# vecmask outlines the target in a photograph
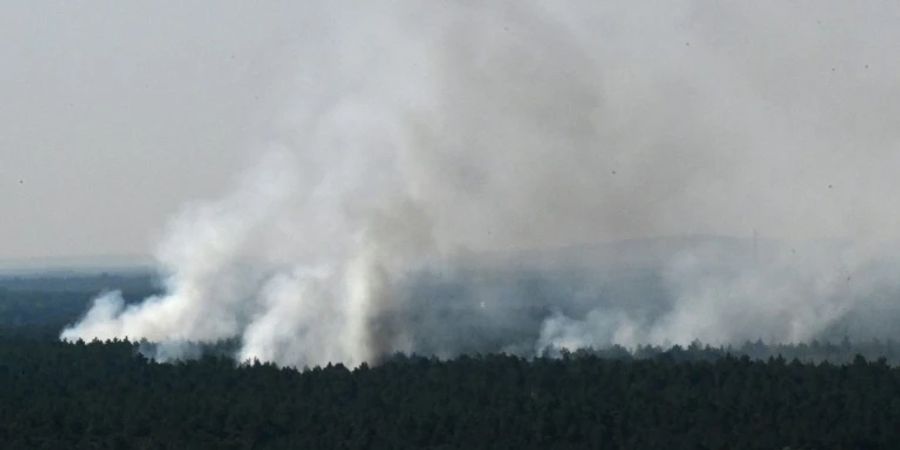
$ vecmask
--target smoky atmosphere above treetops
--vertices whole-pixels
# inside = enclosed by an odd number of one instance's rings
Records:
[[[204,178],[203,166],[217,182],[184,181],[197,196],[179,199],[178,213],[149,215],[145,227],[159,227],[154,253],[162,293],[133,303],[114,290],[99,295],[82,319],[61,331],[61,339],[145,339],[158,360],[179,359],[205,344],[236,341],[235,359],[268,361],[298,367],[338,362],[354,366],[399,352],[450,357],[464,353],[502,352],[531,357],[566,348],[707,343],[721,346],[751,341],[794,343],[848,336],[855,339],[900,339],[900,209],[896,206],[900,185],[900,7],[896,3],[825,1],[812,2],[580,1],[302,2],[302,6],[260,6],[283,39],[260,39],[258,28],[238,27],[227,42],[263,42],[241,50],[252,57],[235,96],[260,96],[248,114],[179,131],[192,146],[164,151],[184,160],[186,179]],[[204,20],[179,15],[168,40],[216,34],[215,18],[224,13],[213,8]],[[174,104],[158,104],[160,117],[220,102],[215,89]],[[242,146],[241,157],[223,162],[204,143],[203,132]],[[133,225],[134,217],[110,207],[92,216],[111,230]],[[215,71],[200,65],[190,83],[221,85]],[[153,189],[136,197],[152,204]],[[239,173],[229,188],[223,173]],[[153,167],[152,150],[140,157]],[[134,52],[153,51],[153,41]],[[124,46],[132,31],[122,29]]]

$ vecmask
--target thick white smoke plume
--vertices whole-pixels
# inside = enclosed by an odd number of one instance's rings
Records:
[[[252,358],[299,366],[339,361],[354,365],[396,351],[449,355],[473,351],[541,352],[546,348],[688,342],[731,343],[753,338],[790,343],[839,332],[868,337],[896,333],[887,317],[900,318],[893,241],[900,216],[892,195],[900,190],[900,94],[895,75],[900,72],[900,6],[842,1],[719,3],[680,1],[473,2],[400,2],[377,4],[327,2],[307,12],[320,16],[298,50],[292,102],[262,163],[248,174],[235,193],[217,202],[188,206],[173,224],[157,256],[166,276],[165,294],[128,306],[116,292],[100,296],[83,320],[62,332],[63,339],[128,337],[160,342],[159,358],[179,357],[187,342],[239,341],[239,360]]]

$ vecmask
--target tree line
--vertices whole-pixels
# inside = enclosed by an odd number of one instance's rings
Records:
[[[363,365],[352,369],[336,364],[298,370],[257,362],[238,364],[225,357],[211,356],[170,364],[154,363],[141,355],[138,343],[126,341],[64,343],[37,337],[0,334],[0,440],[5,448],[144,448],[149,449],[218,448],[332,448],[439,449],[462,448],[522,449],[569,448],[640,449],[893,449],[900,440],[900,368],[890,366],[885,359],[870,360],[858,355],[850,364],[805,363],[780,357],[758,360],[745,356],[706,357],[703,347],[666,351],[647,358],[606,358],[590,352],[564,352],[558,357],[524,358],[502,354],[461,356],[450,360],[396,355],[374,366]]]

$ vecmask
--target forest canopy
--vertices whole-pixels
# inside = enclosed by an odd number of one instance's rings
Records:
[[[782,449],[887,449],[900,440],[900,371],[895,343],[888,341],[854,342],[814,342],[795,345],[768,345],[760,341],[727,348],[709,347],[698,342],[688,347],[658,347],[555,350],[535,359],[502,354],[464,355],[449,359],[397,354],[373,365],[288,368],[251,360],[240,365],[227,355],[228,343],[187,360],[161,364],[145,357],[152,343],[123,340],[65,343],[56,338],[60,325],[75,319],[90,297],[81,289],[36,291],[7,285],[0,292],[0,440],[6,448],[445,448]],[[150,284],[135,289],[153,290]]]

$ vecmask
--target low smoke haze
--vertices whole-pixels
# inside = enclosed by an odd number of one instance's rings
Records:
[[[735,4],[692,2],[462,2],[314,3],[246,7],[226,4],[160,7],[108,4],[105,8],[45,7],[5,13],[3,57],[15,63],[2,71],[2,95],[10,99],[0,121],[2,190],[5,257],[154,253],[165,287],[164,294],[128,305],[115,290],[102,294],[81,321],[61,332],[64,339],[146,338],[159,359],[178,358],[197,344],[237,340],[239,361],[253,358],[298,366],[338,361],[356,365],[397,351],[439,355],[499,351],[530,355],[567,347],[705,342],[724,345],[749,340],[800,342],[827,336],[900,337],[893,324],[900,318],[896,194],[900,189],[900,26],[900,6],[882,2],[759,2]]]

